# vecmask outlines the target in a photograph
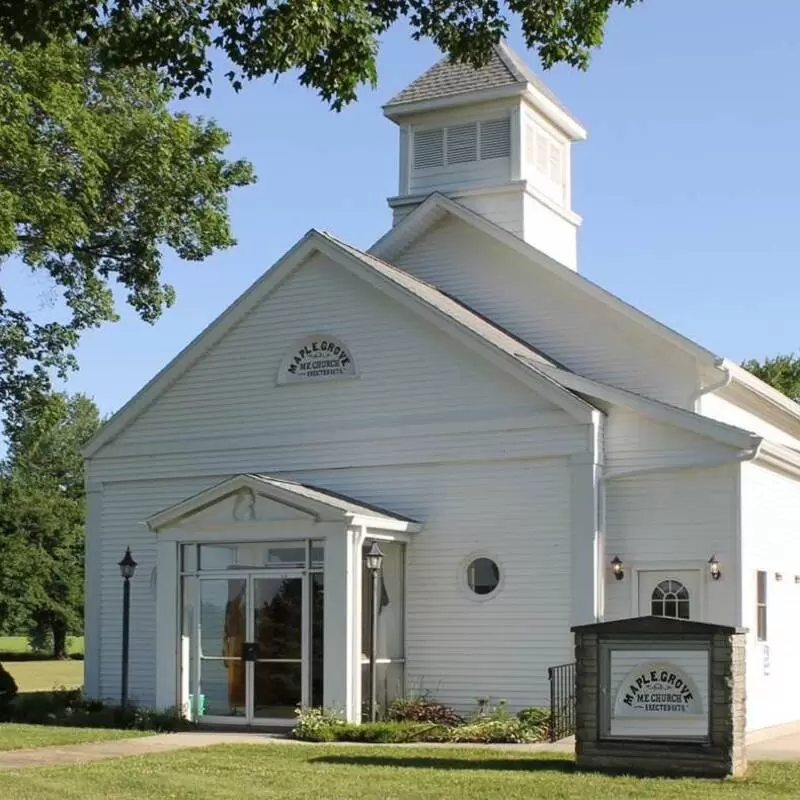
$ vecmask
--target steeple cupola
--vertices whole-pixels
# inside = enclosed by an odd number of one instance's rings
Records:
[[[494,48],[490,62],[480,69],[442,59],[384,106],[384,114],[400,127],[399,193],[388,201],[393,210],[395,224],[433,192],[442,192],[508,230],[568,267],[577,269],[576,240],[580,217],[571,210],[571,143],[586,139],[586,131],[514,51],[504,41]]]

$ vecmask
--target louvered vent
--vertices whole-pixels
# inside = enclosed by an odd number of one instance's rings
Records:
[[[486,121],[480,123],[480,159],[483,160],[510,156],[510,120],[506,118],[497,120]]]
[[[471,123],[447,127],[447,164],[454,164],[465,163],[477,160],[478,137],[478,123]]]
[[[425,169],[444,166],[444,128],[417,131],[414,135],[414,169]]]

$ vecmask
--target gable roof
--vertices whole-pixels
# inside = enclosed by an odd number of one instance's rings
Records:
[[[514,234],[445,195],[434,192],[390,229],[369,248],[369,252],[385,259],[392,259],[448,214],[452,215],[509,247],[538,267],[617,312],[635,324],[639,325],[688,353],[708,368],[720,371],[732,381],[758,399],[767,407],[783,416],[787,423],[796,429],[800,420],[800,405],[784,395],[737,364],[718,355],[620,298],[577,272],[566,267]]]
[[[445,293],[372,255],[362,252],[329,234],[312,229],[116,413],[83,448],[84,457],[89,458],[117,436],[271,292],[297,268],[316,252],[322,253],[353,274],[392,296],[435,325],[511,374],[578,419],[588,422],[595,410],[591,403],[565,388],[537,368],[537,364],[555,364],[541,353]]]
[[[532,71],[523,58],[509,47],[503,39],[492,48],[487,64],[477,68],[468,63],[454,61],[447,57],[442,58],[383,106],[384,115],[392,119],[438,108],[509,97],[523,97],[537,108],[574,140],[586,139],[586,130],[543,81]]]
[[[325,489],[296,481],[259,474],[241,474],[228,479],[165,509],[149,517],[144,523],[153,531],[172,525],[184,518],[200,511],[210,505],[243,489],[249,489],[276,502],[303,512],[316,519],[329,518],[341,518],[355,524],[363,524],[373,527],[408,532],[417,532],[421,525],[415,520]]]
[[[597,284],[563,265],[514,234],[445,195],[435,191],[370,247],[369,252],[384,259],[391,259],[395,257],[446,215],[450,214],[514,250],[537,267],[622,314],[626,318],[668,340],[711,366],[715,366],[722,360],[712,352],[636,308]]]
[[[422,101],[506,86],[530,84],[563,111],[570,113],[548,86],[528,67],[523,58],[516,53],[503,40],[492,48],[491,56],[485,65],[477,68],[468,63],[456,62],[447,57],[441,59],[390,100],[383,108],[388,108],[405,103]]]

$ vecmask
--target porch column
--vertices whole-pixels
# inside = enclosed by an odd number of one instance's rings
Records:
[[[172,708],[178,704],[177,694],[179,665],[178,656],[179,639],[178,614],[179,603],[178,590],[178,546],[176,542],[159,540],[157,544],[156,583],[156,707],[160,709]]]
[[[356,660],[356,648],[360,639],[360,618],[357,614],[357,590],[360,583],[360,549],[358,545],[359,533],[354,530],[342,530],[340,526],[338,531],[326,537],[325,548],[324,637],[323,703],[326,708],[342,712],[347,720],[354,722],[360,721],[360,712],[356,680],[360,675],[360,657]]]

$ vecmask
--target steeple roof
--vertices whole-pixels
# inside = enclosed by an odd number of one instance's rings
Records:
[[[492,55],[486,65],[477,69],[466,63],[456,63],[445,57],[435,64],[389,101],[384,108],[391,108],[402,104],[436,99],[507,86],[530,84],[566,113],[570,113],[546,85],[535,74],[518,54],[503,40],[493,47]]]

